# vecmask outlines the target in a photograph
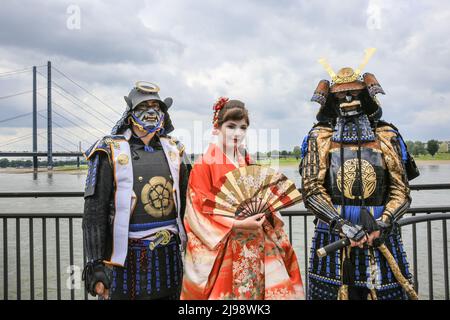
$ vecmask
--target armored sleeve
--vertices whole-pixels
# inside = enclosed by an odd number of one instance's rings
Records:
[[[331,198],[324,186],[325,179],[329,164],[328,156],[328,152],[330,148],[332,132],[331,128],[323,127],[315,127],[310,132],[303,144],[302,159],[299,170],[302,177],[302,190],[305,206],[309,209],[321,220],[328,223],[340,216],[332,203]]]
[[[82,225],[83,231],[83,239],[86,257],[88,261],[95,261],[107,259],[108,244],[107,240],[109,232],[109,217],[111,212],[111,208],[113,196],[113,176],[112,169],[110,165],[108,155],[102,152],[96,152],[89,160],[89,168],[86,183],[84,210]]]
[[[190,164],[183,161],[180,166],[180,217],[183,222],[186,206],[186,198],[188,183],[191,168]]]
[[[406,175],[406,171],[402,161],[400,146],[398,139],[398,133],[389,126],[385,126],[377,129],[377,137],[378,137],[383,155],[389,175],[388,197],[382,217],[382,221],[390,222],[398,220],[408,209],[411,202],[410,192],[408,180]]]

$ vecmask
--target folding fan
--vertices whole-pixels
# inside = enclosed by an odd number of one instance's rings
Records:
[[[271,213],[291,206],[301,201],[302,197],[295,184],[284,175],[269,167],[257,165],[251,165],[236,169],[227,173],[224,178],[224,181],[220,188],[215,195],[213,210],[214,214],[218,214],[228,216],[234,216],[238,219],[242,219],[249,216],[260,213]]]

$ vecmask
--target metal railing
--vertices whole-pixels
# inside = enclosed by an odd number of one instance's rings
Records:
[[[68,259],[69,266],[74,266],[74,253],[75,249],[74,238],[74,220],[81,220],[84,214],[78,213],[59,213],[31,214],[16,213],[12,214],[0,214],[0,218],[3,222],[3,298],[8,300],[9,290],[9,264],[8,257],[9,249],[8,245],[9,239],[8,220],[15,220],[15,237],[16,262],[15,266],[16,286],[16,300],[22,299],[22,260],[21,249],[23,245],[21,229],[21,221],[28,220],[29,278],[29,288],[30,300],[35,300],[35,289],[37,282],[35,279],[35,237],[34,226],[39,219],[41,223],[41,243],[42,253],[40,261],[42,265],[42,296],[43,300],[48,300],[48,279],[49,247],[48,220],[54,221],[55,260],[56,266],[55,271],[56,279],[56,299],[60,301],[62,296],[61,273],[61,259],[64,254]],[[69,229],[68,236],[69,239],[68,252],[61,252],[61,221],[67,220]],[[76,245],[82,250],[83,266],[86,262],[82,241],[78,241]],[[70,299],[75,300],[75,286],[70,289]],[[87,293],[84,292],[84,298],[87,299]]]
[[[30,300],[41,298],[45,300],[50,299],[49,288],[58,300],[63,299],[63,292],[70,299],[89,299],[83,285],[79,285],[81,281],[81,270],[86,263],[82,241],[81,226],[82,213],[0,213],[0,220],[2,221],[3,241],[2,245],[3,277],[1,284],[3,285],[3,299],[23,299],[25,292]],[[436,276],[433,270],[434,246],[432,220],[441,220],[442,240],[442,269],[443,293],[440,297],[449,300],[449,276],[447,224],[446,220],[450,218],[450,207],[409,208],[408,215],[423,217],[413,222],[406,222],[402,228],[407,225],[411,227],[411,241],[412,261],[415,289],[419,290],[419,273],[418,250],[418,226],[426,224],[426,244],[428,292],[424,293],[431,300],[435,298],[434,283]],[[287,229],[291,243],[296,247],[294,235],[299,234],[303,243],[300,247],[303,252],[303,267],[302,274],[306,289],[308,285],[308,268],[310,243],[309,238],[313,228],[313,215],[306,210],[298,211],[281,211],[282,216],[287,219]],[[0,198],[63,198],[74,197],[79,198],[83,196],[83,192],[1,192]],[[450,184],[428,184],[426,185],[412,185],[411,189],[416,191],[427,190],[450,190]],[[64,289],[62,285],[62,265],[69,267],[69,274],[66,283],[71,282]],[[10,257],[13,248],[15,252],[15,266],[10,268]],[[65,237],[66,246],[62,247],[62,236]],[[66,228],[67,233],[61,232],[61,225]],[[15,231],[13,237],[10,227],[11,223]],[[36,269],[38,265],[41,269],[38,276]],[[403,242],[409,241],[403,233]],[[15,282],[15,286],[9,286],[10,281]],[[79,252],[78,259],[75,259],[75,252]],[[49,230],[51,226],[55,230],[50,234]],[[28,265],[22,264],[26,257]],[[75,221],[79,224],[78,228],[74,227]],[[303,228],[298,227],[299,222],[303,224]],[[23,248],[28,252],[25,258]],[[40,242],[34,240],[40,236]],[[39,255],[35,255],[36,251],[41,251]],[[53,264],[53,268],[49,268],[49,264]],[[41,294],[36,294],[37,288]],[[24,224],[28,232],[23,229]],[[40,223],[40,228],[35,227]],[[28,233],[28,238],[23,236]],[[49,225],[49,221],[55,222]]]
[[[419,288],[418,278],[419,274],[417,232],[417,224],[426,223],[427,255],[428,295],[429,300],[434,300],[434,288],[433,284],[434,280],[433,270],[433,253],[432,230],[431,222],[437,220],[442,221],[442,235],[443,253],[442,257],[443,263],[442,267],[444,287],[444,299],[449,301],[449,276],[448,249],[447,224],[446,220],[450,219],[450,207],[424,207],[420,208],[410,208],[405,216],[409,214],[412,216],[423,215],[422,219],[418,219],[418,221],[404,223],[401,227],[412,225],[412,258],[414,286],[417,292]],[[308,236],[308,226],[313,225],[312,220],[308,222],[308,217],[314,217],[309,211],[284,211],[280,213],[288,219],[288,231],[290,241],[294,246],[293,237],[293,218],[303,218],[303,244],[304,263],[302,273],[304,284],[307,291],[308,289],[308,273],[310,248],[308,244],[310,243]],[[409,241],[403,237],[403,242]]]

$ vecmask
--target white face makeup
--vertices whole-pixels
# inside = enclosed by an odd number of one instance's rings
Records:
[[[224,150],[229,150],[234,148],[240,146],[245,138],[247,130],[248,125],[244,118],[240,120],[229,120],[223,123],[221,127],[218,130],[219,142],[222,143]]]

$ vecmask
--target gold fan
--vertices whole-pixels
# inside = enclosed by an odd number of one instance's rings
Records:
[[[213,213],[228,216],[234,216],[239,219],[260,213],[264,213],[268,214],[291,206],[301,201],[302,197],[295,184],[284,175],[269,167],[257,165],[250,165],[233,170],[226,174],[224,178],[225,180],[220,189],[215,196],[213,208]]]

